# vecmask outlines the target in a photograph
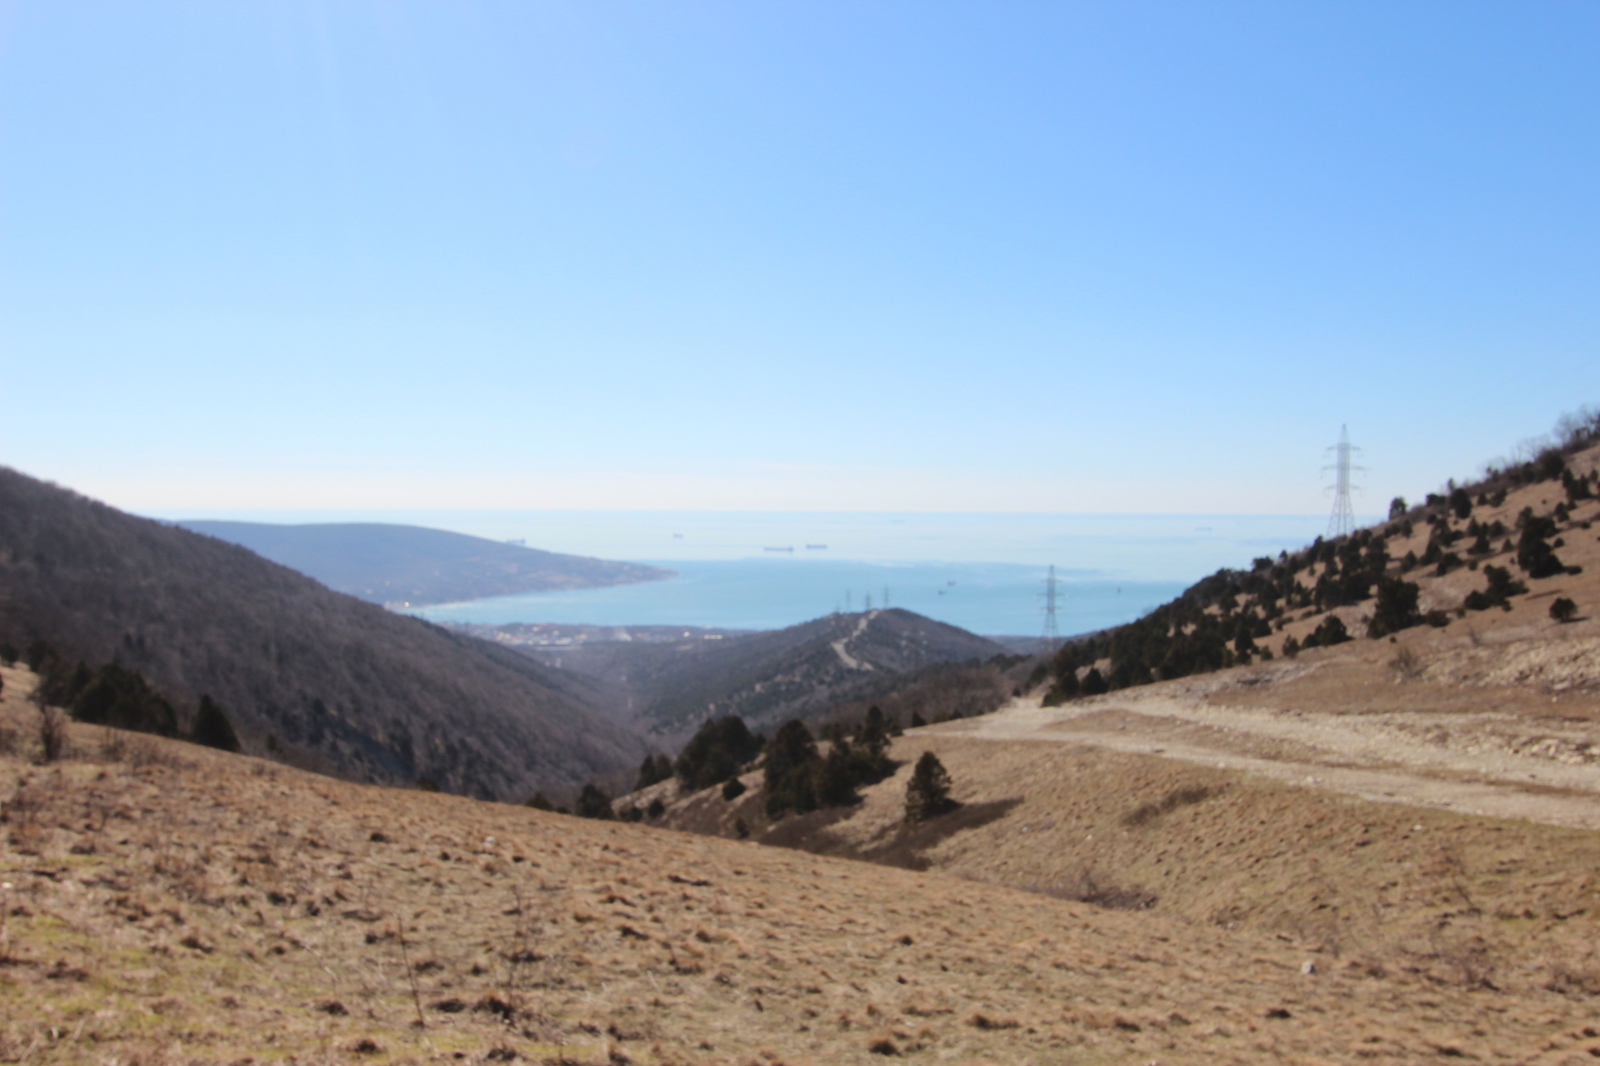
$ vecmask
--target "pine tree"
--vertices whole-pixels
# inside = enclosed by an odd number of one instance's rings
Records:
[[[819,807],[836,807],[849,805],[855,802],[856,769],[851,746],[847,740],[841,739],[833,742],[828,755],[817,772],[816,795]]]
[[[602,820],[611,820],[615,818],[615,814],[611,806],[610,797],[600,788],[592,782],[584,785],[576,804],[575,813],[580,817]]]
[[[775,817],[789,810],[804,814],[817,806],[813,777],[816,765],[820,759],[815,743],[808,729],[799,720],[790,720],[781,726],[766,746],[764,758],[764,783],[767,794],[766,805],[769,816]]]
[[[953,809],[956,805],[949,795],[951,781],[947,771],[935,754],[930,751],[923,753],[915,767],[907,788],[905,804],[905,819],[907,823],[915,824]]]
[[[231,752],[238,752],[240,748],[239,740],[229,720],[218,704],[208,695],[202,695],[190,739],[196,743]]]

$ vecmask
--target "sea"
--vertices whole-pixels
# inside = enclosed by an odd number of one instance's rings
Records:
[[[411,609],[411,613],[439,622],[689,626],[734,629],[775,629],[836,612],[887,606],[904,608],[979,634],[1037,637],[1045,632],[1048,582],[1054,567],[1057,633],[1066,637],[1134,620],[1220,567],[1249,567],[1253,559],[1301,547],[1325,531],[1327,517],[1318,515],[1167,515],[787,512],[423,510],[227,510],[151,513],[151,517],[279,522],[391,522],[445,529],[551,551],[646,563],[675,571],[671,579],[616,587],[515,595]]]

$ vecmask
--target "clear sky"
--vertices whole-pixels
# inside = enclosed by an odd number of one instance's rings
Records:
[[[1600,391],[1600,4],[1274,3],[483,2],[0,0],[0,461],[134,509],[249,507],[735,508],[1290,513],[1326,511],[1319,470],[1342,422],[1367,452],[1363,513],[1469,473]]]

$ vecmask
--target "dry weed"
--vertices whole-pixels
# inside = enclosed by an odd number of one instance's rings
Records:
[[[59,709],[41,703],[38,705],[39,719],[37,730],[40,751],[39,761],[44,764],[57,762],[66,756],[68,748],[66,718]]]
[[[119,730],[108,727],[102,729],[99,747],[99,754],[103,760],[111,762],[120,762],[126,757],[127,743],[125,735]]]
[[[1410,645],[1401,645],[1392,659],[1389,660],[1388,666],[1397,673],[1401,681],[1409,681],[1418,679],[1425,673],[1425,667],[1420,658]]]
[[[1158,895],[1140,886],[1120,886],[1098,875],[1092,868],[1084,867],[1069,875],[1056,885],[1028,889],[1045,895],[1085,903],[1111,910],[1149,910],[1158,902]]]

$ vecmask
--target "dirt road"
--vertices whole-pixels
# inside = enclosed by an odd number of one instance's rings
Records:
[[[1294,698],[1310,689],[1313,673],[1346,665],[1331,661],[1275,665],[1138,688],[1045,708],[1037,697],[1019,697],[993,715],[929,727],[939,732],[993,740],[1024,740],[1089,745],[1247,771],[1290,783],[1374,799],[1579,828],[1600,829],[1600,729],[1590,714],[1544,717],[1531,722],[1525,706],[1499,711],[1485,709],[1482,692],[1462,690],[1457,701],[1430,685],[1425,708],[1319,710],[1305,706],[1320,701]],[[1268,695],[1251,700],[1281,705],[1253,706],[1230,701],[1230,696],[1280,688],[1281,700]]]

